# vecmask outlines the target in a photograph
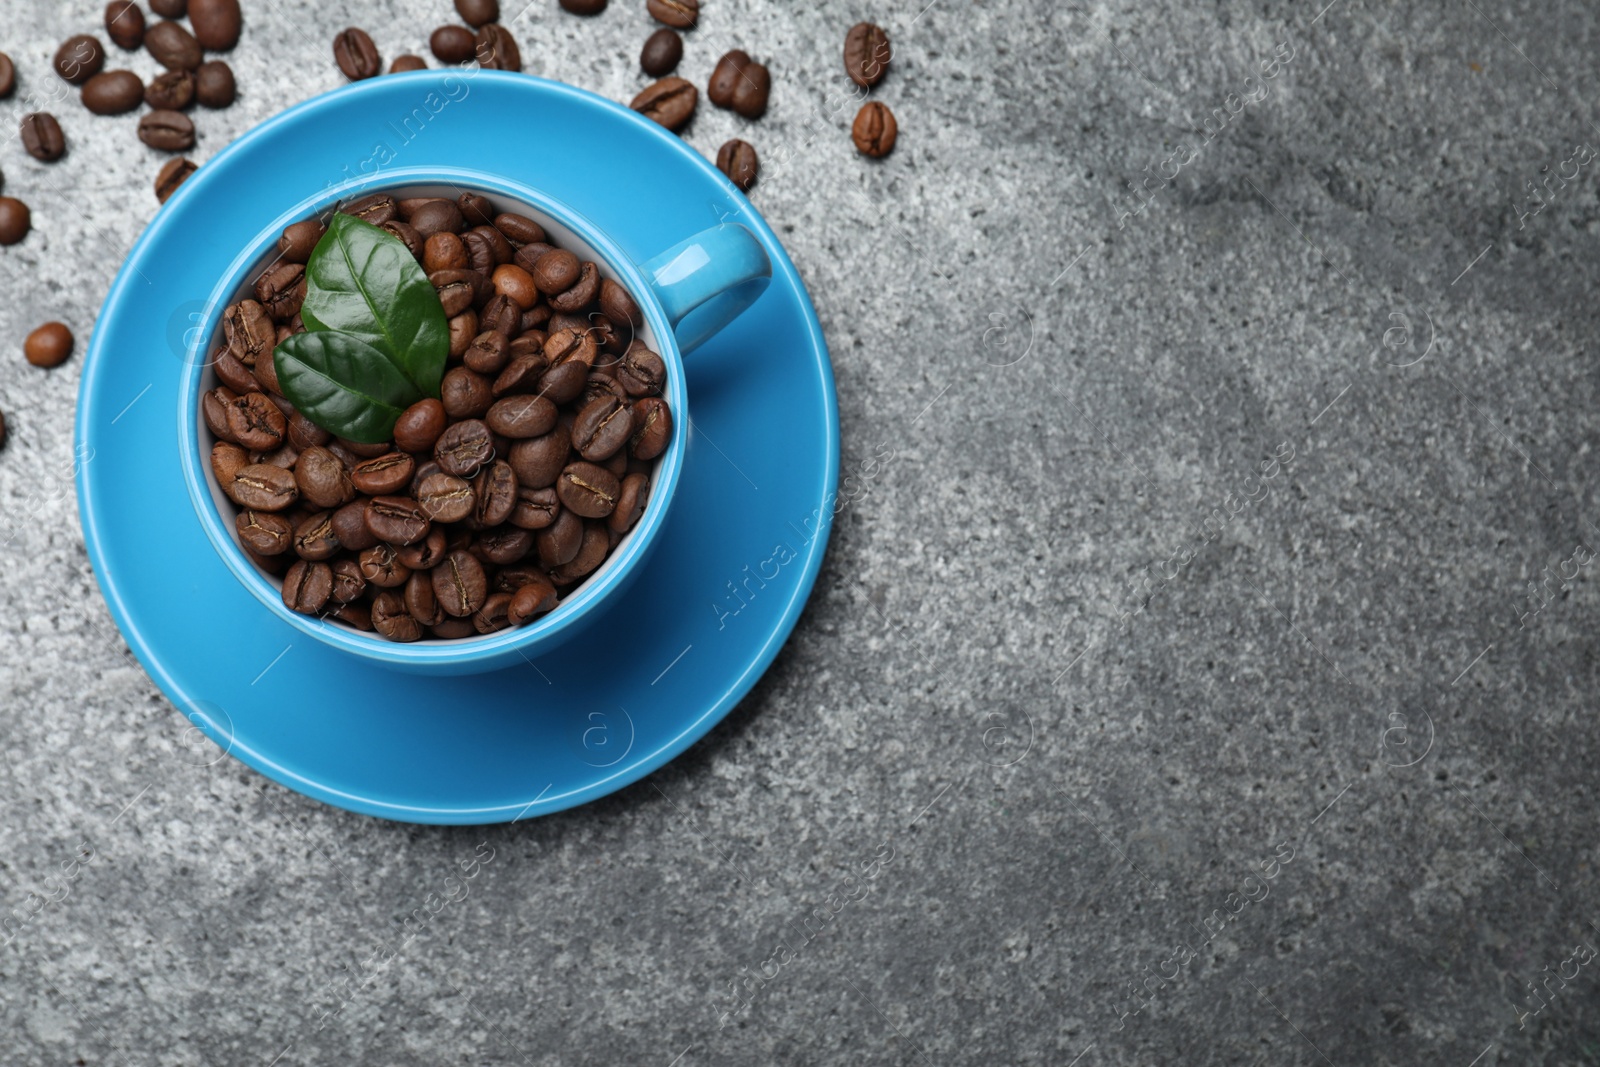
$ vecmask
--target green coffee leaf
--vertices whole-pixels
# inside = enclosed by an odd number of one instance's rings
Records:
[[[404,409],[424,397],[391,357],[356,335],[330,330],[315,330],[290,336],[274,349],[274,363],[282,393],[305,417],[336,436],[363,443],[379,443],[391,439],[396,421]]]

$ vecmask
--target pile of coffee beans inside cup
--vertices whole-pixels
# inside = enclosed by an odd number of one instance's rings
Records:
[[[281,394],[272,357],[275,345],[304,328],[299,311],[306,291],[305,264],[326,228],[321,218],[305,219],[284,229],[277,258],[256,276],[253,295],[227,307],[213,361],[217,384],[201,397],[205,428],[201,434],[216,480],[239,510],[232,516],[240,545],[262,571],[282,578],[282,599],[291,610],[340,621],[395,641],[466,638],[520,625],[549,612],[600,566],[645,511],[655,463],[672,437],[672,415],[663,399],[665,361],[634,335],[644,321],[630,292],[569,250],[556,248],[533,218],[499,211],[487,197],[469,191],[454,198],[370,194],[340,209],[386,230],[406,244],[434,285],[449,323],[449,361],[438,398],[422,399],[399,416],[390,441],[365,445],[334,437],[301,414]]]

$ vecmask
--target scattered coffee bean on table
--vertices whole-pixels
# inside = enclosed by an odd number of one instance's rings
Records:
[[[198,167],[194,162],[184,157],[180,157],[166,161],[161,168],[155,181],[155,192],[159,202],[164,203],[176,190]]]
[[[146,146],[165,151],[184,151],[194,146],[195,130],[190,119],[180,112],[172,110],[154,110],[142,116],[138,125],[138,137]]]
[[[592,16],[602,13],[607,5],[607,0],[560,0],[560,6],[570,13],[582,16]]]
[[[187,108],[194,102],[196,90],[196,75],[189,70],[169,70],[153,78],[147,87],[141,87],[144,101],[153,109],[179,110]]]
[[[104,20],[107,32],[114,44],[125,50],[136,50],[142,45],[145,32],[145,21],[142,9],[131,0],[112,0],[105,8]]]
[[[189,31],[179,23],[171,21],[162,21],[147,29],[144,41],[145,50],[159,63],[167,69],[195,70],[204,59],[203,48]]]
[[[668,129],[678,133],[692,119],[698,103],[698,90],[690,81],[674,76],[659,80],[640,92],[630,103],[630,107]]]
[[[660,78],[672,73],[681,61],[683,53],[683,42],[681,36],[671,28],[663,27],[656,30],[646,41],[642,49],[640,59],[641,69],[650,76]]]
[[[56,53],[53,61],[54,69],[65,80],[74,85],[81,85],[103,68],[105,57],[104,50],[97,38],[90,35],[75,35],[65,40]]]
[[[229,107],[235,101],[237,92],[233,70],[224,60],[211,60],[204,63],[196,70],[195,99],[205,108],[214,109]]]
[[[381,72],[381,58],[370,36],[360,28],[350,27],[335,36],[333,43],[333,53],[337,64],[346,77],[353,81],[371,78]]]
[[[187,0],[150,0],[151,11],[164,18],[173,19],[183,18],[187,11]]]
[[[464,21],[475,28],[490,23],[499,22],[500,10],[498,0],[455,0],[455,6],[458,13]]]
[[[759,172],[759,162],[755,149],[744,140],[734,139],[725,143],[718,152],[716,166],[741,190],[746,191],[754,184]]]
[[[3,412],[0,412],[0,449],[3,449],[7,440],[7,432],[6,421]]]
[[[451,25],[443,25],[434,30],[429,39],[430,49],[441,62],[449,64],[463,63],[474,56],[476,45],[476,38],[474,32],[463,26]]]
[[[242,13],[238,0],[189,0],[188,15],[194,36],[207,51],[224,52],[231,50],[238,42],[242,25]]]
[[[659,22],[677,29],[691,29],[695,27],[699,12],[699,0],[648,0],[647,7],[648,13]]]
[[[8,55],[0,51],[0,99],[7,98],[14,93],[16,81],[14,63]]]
[[[290,609],[403,641],[468,638],[527,623],[553,610],[597,569],[644,514],[657,460],[672,437],[672,414],[663,398],[666,362],[634,336],[644,319],[631,293],[570,251],[554,247],[537,220],[499,211],[489,198],[467,191],[454,200],[373,192],[343,207],[347,214],[427,236],[412,253],[427,268],[430,255],[453,264],[428,274],[461,345],[448,361],[441,397],[421,400],[401,413],[387,442],[365,445],[338,439],[305,418],[280,393],[272,362],[275,341],[302,330],[297,301],[280,301],[279,269],[300,272],[327,227],[316,217],[289,225],[279,239],[280,265],[223,314],[224,339],[213,360],[219,383],[202,397],[203,437],[218,484],[238,508],[233,519],[240,543],[264,573],[282,576],[283,600]]]
[[[11,197],[0,197],[0,245],[13,245],[23,240],[31,228],[31,213],[26,204],[19,199]]]
[[[73,335],[67,326],[59,322],[49,322],[38,327],[25,338],[24,353],[27,361],[34,366],[44,368],[54,368],[65,362],[71,355],[74,343]]]
[[[519,72],[523,69],[519,48],[509,30],[497,23],[488,23],[479,28],[475,41],[475,53],[481,66],[485,68]]]
[[[137,108],[146,95],[146,89],[138,75],[126,70],[103,71],[89,79],[80,89],[80,98],[85,108],[95,114],[104,115],[122,114]]]
[[[770,72],[764,65],[754,62],[748,54],[741,50],[733,50],[723,56],[714,69],[709,83],[707,96],[715,106],[733,110],[747,118],[756,119],[765,113],[771,86]]]
[[[425,60],[419,56],[408,54],[396,57],[391,63],[389,69],[390,74],[402,73],[428,69]]]
[[[65,152],[65,139],[60,126],[55,117],[45,111],[23,115],[20,129],[23,146],[29,154],[40,161],[51,162],[59,159]]]
[[[859,112],[852,125],[852,138],[856,148],[863,155],[874,158],[886,156],[893,150],[897,137],[897,122],[891,110],[879,101],[869,101]]]
[[[847,32],[844,48],[844,62],[846,71],[851,80],[861,87],[870,88],[878,84],[886,74],[893,54],[887,34],[882,28],[872,23],[863,22],[855,25]]]

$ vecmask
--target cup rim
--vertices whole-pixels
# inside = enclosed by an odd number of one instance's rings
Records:
[[[531,646],[552,644],[601,607],[645,559],[662,526],[679,481],[688,431],[687,393],[682,356],[674,332],[640,264],[622,250],[601,227],[565,203],[515,179],[472,167],[420,165],[391,168],[330,184],[280,213],[234,258],[206,300],[202,318],[185,350],[178,391],[178,445],[185,487],[203,531],[227,567],[248,591],[282,620],[327,646],[379,663],[411,669],[493,667],[513,652],[525,654]],[[608,559],[604,572],[585,579],[553,612],[530,623],[486,635],[428,643],[399,643],[332,621],[292,611],[243,550],[218,511],[210,491],[209,460],[200,454],[199,387],[211,362],[209,356],[223,314],[284,227],[357,195],[409,185],[450,185],[522,201],[566,227],[591,246],[627,286],[651,330],[668,373],[663,396],[673,414],[671,439],[657,462],[646,511]]]

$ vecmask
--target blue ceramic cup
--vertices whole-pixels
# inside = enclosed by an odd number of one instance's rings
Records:
[[[725,222],[687,237],[642,263],[633,262],[608,236],[576,212],[509,175],[442,165],[391,169],[295,197],[274,217],[263,217],[259,237],[240,252],[207,301],[188,340],[177,410],[181,464],[191,500],[210,542],[235,576],[268,610],[304,634],[345,653],[402,670],[446,674],[481,672],[523,663],[575,636],[641,570],[667,515],[681,471],[690,420],[682,359],[758,299],[770,279],[772,265],[757,238],[743,226]],[[262,572],[241,550],[232,519],[238,510],[221,490],[208,461],[213,439],[201,415],[200,397],[217,383],[210,359],[223,346],[221,320],[227,305],[253,295],[253,281],[276,256],[276,242],[285,226],[380,189],[396,196],[450,196],[471,190],[491,198],[498,210],[528,215],[545,227],[552,243],[598,265],[601,274],[623,285],[635,298],[645,321],[636,336],[663,357],[668,375],[662,395],[674,418],[671,442],[655,463],[647,509],[598,570],[570,591],[554,611],[526,625],[472,638],[395,643],[337,621],[295,613],[283,604],[280,580]],[[190,182],[204,180],[203,167]],[[615,106],[595,98],[595,106]],[[300,110],[308,121],[316,112]]]

